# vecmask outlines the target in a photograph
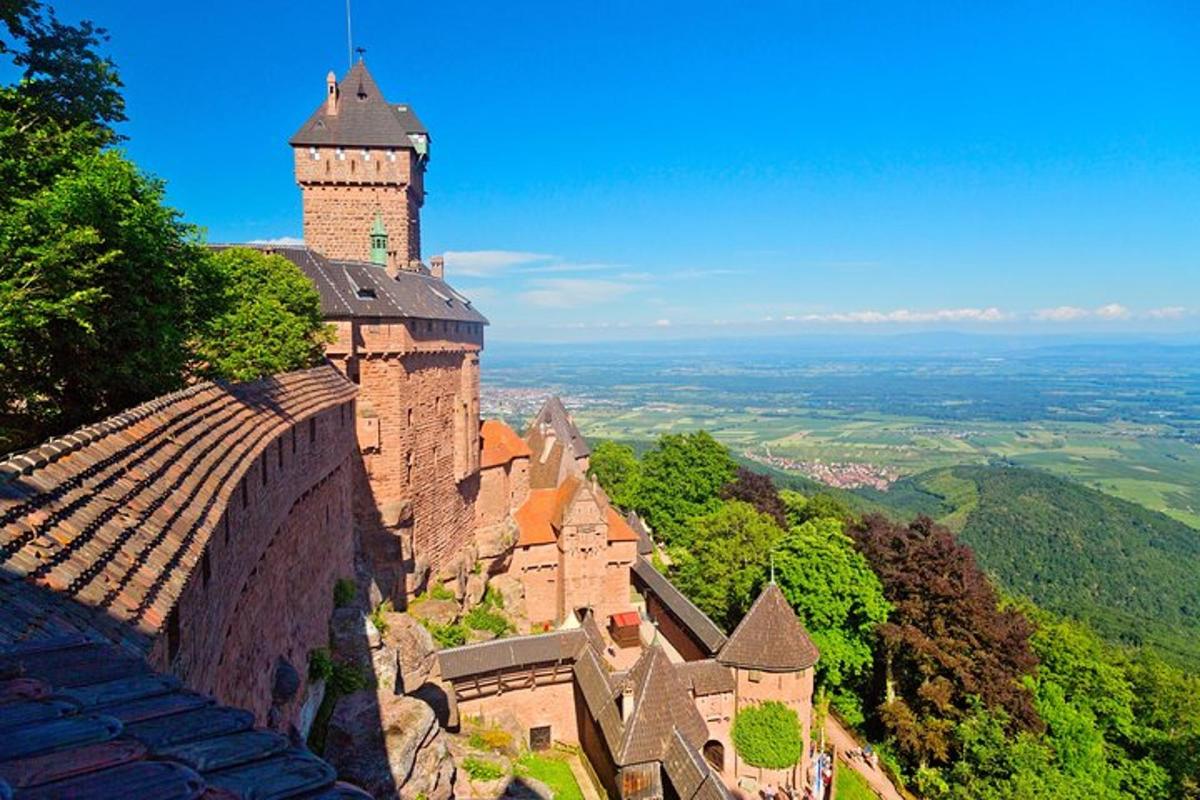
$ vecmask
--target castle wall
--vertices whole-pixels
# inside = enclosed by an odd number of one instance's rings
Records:
[[[406,577],[427,567],[436,573],[452,568],[459,557],[468,552],[474,538],[476,497],[479,491],[479,349],[482,343],[482,326],[450,321],[409,319],[353,322],[348,333],[351,349],[342,364],[360,388],[357,428],[363,468],[355,484],[355,519],[382,591],[399,603],[405,593],[418,588],[407,584]]]
[[[413,150],[405,148],[316,148],[298,147],[294,149],[295,174],[302,191],[303,234],[306,245],[330,258],[366,261],[370,260],[369,232],[377,214],[381,215],[387,231],[389,253],[402,267],[420,256],[420,210],[424,199],[423,178],[424,167]]]
[[[559,556],[557,548],[552,542],[545,544],[514,548],[513,556],[509,571],[521,578],[525,596],[525,605],[531,626],[535,629],[544,624],[555,625],[558,621],[557,614],[559,595]]]
[[[711,656],[686,628],[677,621],[675,617],[656,595],[647,590],[644,594],[648,617],[655,623],[660,634],[666,639],[685,661],[702,660]]]
[[[605,552],[603,587],[599,602],[596,607],[596,613],[601,625],[606,625],[611,615],[632,609],[630,570],[637,556],[637,543],[633,541],[609,542]]]
[[[708,741],[716,741],[722,745],[724,753],[721,775],[727,784],[733,785],[735,768],[734,764],[735,753],[732,741],[732,724],[735,707],[735,695],[730,691],[693,698],[696,708],[704,719],[708,728]]]
[[[294,722],[306,680],[308,653],[327,644],[334,581],[353,575],[353,542],[350,499],[354,402],[348,401],[270,431],[255,443],[256,457],[244,464],[245,472],[230,494],[218,500],[224,506],[197,566],[185,583],[164,635],[157,638],[149,657],[154,667],[177,675],[190,687],[255,712],[258,724],[267,724],[277,658],[285,658],[301,676],[301,690],[281,711],[280,723]]]
[[[476,524],[481,529],[503,524],[513,512],[525,502],[529,494],[529,459],[525,457],[518,457],[506,463],[485,468],[480,471],[480,488],[476,503]]]
[[[582,490],[566,510],[558,538],[560,580],[558,588],[557,611],[559,621],[579,608],[587,607],[598,609],[604,604],[605,572],[607,545],[607,528],[604,510],[590,493]]]
[[[532,728],[549,726],[552,741],[575,745],[579,744],[578,725],[574,700],[574,682],[569,670],[559,682],[539,685],[471,699],[457,701],[460,718],[480,718],[486,721],[505,716],[515,719],[522,731],[525,740],[519,744],[527,748],[530,744],[529,734]]]

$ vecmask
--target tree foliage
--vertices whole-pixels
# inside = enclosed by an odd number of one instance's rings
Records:
[[[308,279],[293,263],[278,255],[268,255],[246,248],[231,248],[212,255],[210,261],[212,285],[208,286],[206,316],[197,328],[194,348],[201,365],[197,370],[203,375],[238,380],[246,380],[314,365],[322,361],[324,344],[331,340],[322,319],[318,295]]]
[[[693,519],[687,527],[688,538],[669,548],[674,564],[672,580],[703,612],[730,631],[744,615],[764,581],[769,567],[770,553],[784,534],[772,518],[759,512],[751,505],[737,500],[717,504],[713,511]]]
[[[632,448],[626,445],[608,440],[601,440],[592,449],[589,461],[589,475],[595,477],[612,501],[622,508],[629,509],[636,505],[638,485],[641,470],[641,466]]]
[[[748,706],[740,710],[735,717],[732,730],[732,739],[738,755],[751,766],[775,769],[785,769],[797,763],[802,755],[802,733],[797,712],[780,702],[768,701],[761,704]]]
[[[1022,682],[1038,663],[1028,643],[1033,627],[1018,610],[1000,608],[997,592],[975,563],[971,550],[959,544],[950,532],[921,517],[904,527],[875,514],[850,528],[851,534],[882,582],[886,598],[894,607],[888,622],[879,627],[887,678],[880,719],[903,753],[913,764],[948,764],[957,754],[953,726],[971,710],[971,698],[979,697],[988,711],[1003,711],[1014,730],[1040,730],[1041,726],[1029,689]]]
[[[119,138],[111,126],[124,118],[121,85],[113,63],[96,51],[106,35],[90,22],[66,26],[39,3],[8,0],[0,8],[6,34],[0,48],[22,75],[18,83],[0,88],[0,452],[27,445],[172,390],[195,377],[243,378],[311,364],[320,357],[321,325],[316,295],[295,267],[251,256],[213,256],[200,245],[196,230],[163,202],[164,188],[111,147]]]
[[[726,500],[737,500],[748,503],[761,513],[768,515],[782,528],[788,525],[785,506],[770,476],[752,471],[742,466],[738,466],[734,480],[722,487],[719,497]]]
[[[836,519],[813,519],[791,529],[776,546],[774,559],[776,580],[784,594],[801,619],[820,651],[817,672],[819,682],[833,693],[860,687],[872,664],[876,627],[887,620],[890,608],[878,578],[843,530],[843,523]]]
[[[663,435],[654,447],[645,453],[641,462],[641,473],[637,485],[635,508],[666,543],[672,544],[689,540],[686,529],[689,520],[715,510],[720,504],[719,491],[735,476],[736,465],[726,449],[705,431],[695,433]]]

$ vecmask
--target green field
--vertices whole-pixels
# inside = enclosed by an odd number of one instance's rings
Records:
[[[936,468],[1003,461],[1044,470],[1165,514],[1200,529],[1200,446],[1172,437],[1168,428],[1141,424],[1040,421],[1021,423],[986,421],[962,422],[871,413],[823,412],[795,409],[733,411],[700,404],[658,402],[635,409],[585,408],[576,415],[586,436],[648,442],[663,434],[705,429],[738,453],[769,453],[798,461],[865,462],[892,469],[903,477]]]

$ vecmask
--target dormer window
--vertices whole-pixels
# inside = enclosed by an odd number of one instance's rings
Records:
[[[377,295],[374,288],[366,287],[359,287],[357,290],[357,297],[360,299],[377,299]]]

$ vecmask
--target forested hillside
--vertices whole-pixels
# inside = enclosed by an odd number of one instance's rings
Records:
[[[1087,621],[1107,639],[1151,646],[1166,658],[1193,668],[1200,665],[1200,532],[1172,518],[1040,471],[998,466],[937,469],[901,481],[888,493],[871,493],[870,500],[887,503],[899,517],[926,513],[959,533],[961,539],[972,547],[982,567],[995,576],[1008,591],[1028,597],[1046,609]]]
[[[901,515],[859,514],[831,494],[781,490],[765,475],[740,467],[716,439],[701,433],[665,436],[639,456],[630,447],[600,441],[593,450],[591,470],[615,502],[643,514],[660,546],[654,557],[678,588],[727,631],[735,627],[766,580],[775,580],[819,647],[817,705],[830,704],[843,719],[871,739],[887,772],[930,800],[1137,798],[1200,800],[1200,678],[1141,648],[1116,646],[1093,633],[1088,624],[1064,618],[1024,601],[1014,602],[988,576],[970,546],[926,516],[899,523]],[[1025,547],[1030,565],[1055,564],[1055,553],[1093,571],[1069,580],[1054,569],[1052,585],[1065,594],[1102,581],[1103,558],[1118,554],[1122,574],[1158,568],[1163,549],[1189,559],[1187,543],[1164,539],[1163,530],[1106,498],[1075,494],[1059,503],[1059,488],[1038,473],[985,469],[974,472],[947,470],[903,486],[895,498],[970,528],[975,513],[997,522],[982,535],[1003,540],[1014,565]],[[1090,565],[1089,530],[1102,540]],[[1075,512],[1086,522],[1048,521]],[[1049,543],[1029,543],[1040,525]],[[1109,595],[1092,590],[1093,611]],[[1087,518],[1074,506],[1090,502],[1095,508]]]

